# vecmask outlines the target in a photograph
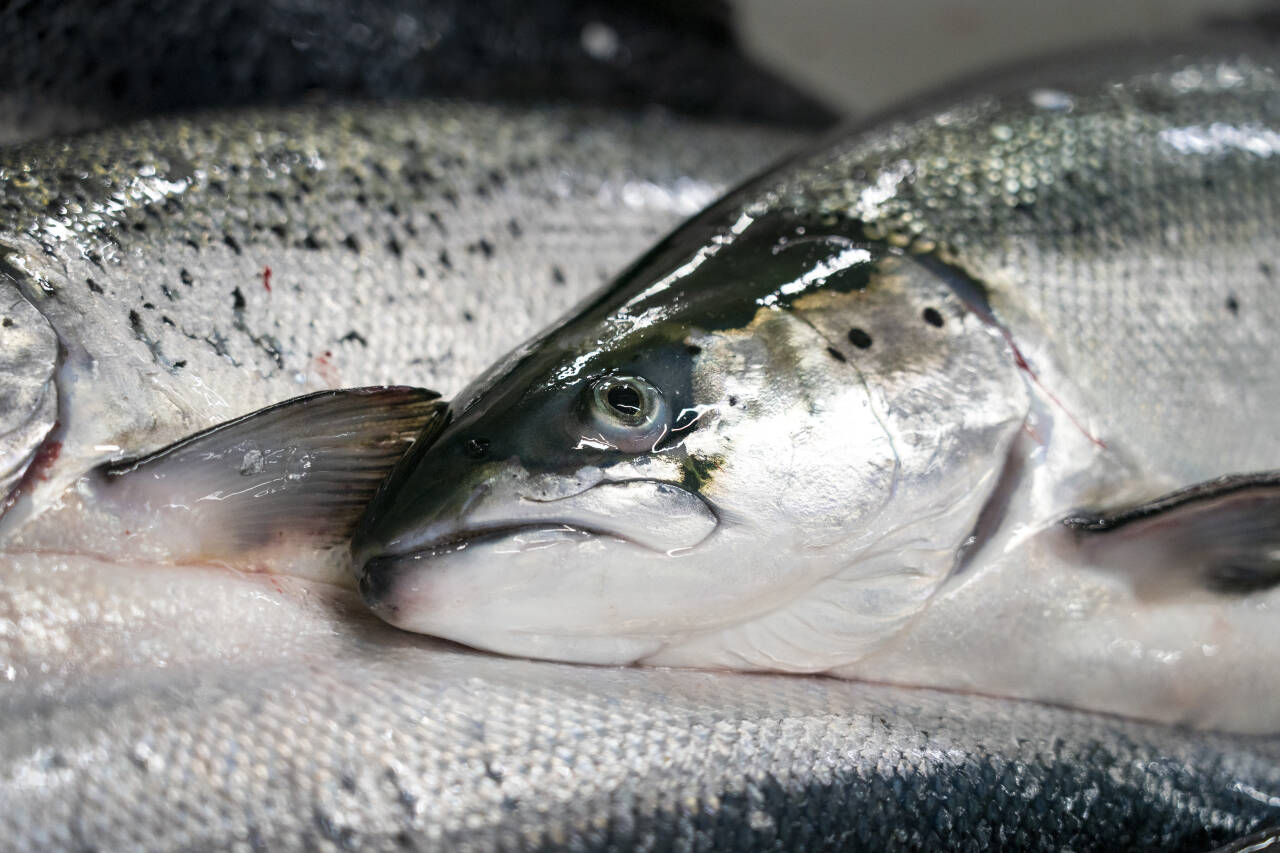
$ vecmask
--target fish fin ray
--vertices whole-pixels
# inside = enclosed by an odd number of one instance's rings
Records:
[[[299,535],[315,546],[335,546],[347,539],[365,506],[412,441],[443,418],[444,404],[434,392],[415,388],[392,386],[324,391],[288,400],[191,435],[144,457],[101,465],[94,473],[94,488],[101,498],[116,501],[145,527],[180,526],[182,535],[165,535],[177,557],[233,558],[236,554]]]
[[[1087,561],[1104,569],[1118,569],[1132,575],[1137,592],[1149,598],[1175,593],[1188,586],[1226,595],[1245,595],[1280,586],[1280,471],[1225,476],[1164,495],[1144,504],[1109,513],[1079,513],[1066,518],[1061,522]]]

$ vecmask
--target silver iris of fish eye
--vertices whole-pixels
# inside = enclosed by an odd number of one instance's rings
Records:
[[[589,426],[600,438],[616,449],[627,452],[640,452],[651,450],[669,429],[669,408],[660,390],[643,378],[635,376],[610,375],[597,379],[588,386],[585,400]]]

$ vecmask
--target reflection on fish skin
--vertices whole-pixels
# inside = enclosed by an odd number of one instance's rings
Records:
[[[18,524],[100,461],[150,451],[206,427],[310,390],[346,385],[411,384],[451,393],[506,349],[565,310],[666,230],[736,181],[785,152],[798,138],[787,132],[577,109],[417,103],[397,106],[320,106],[151,121],[79,137],[14,147],[0,153],[6,205],[0,217],[0,240],[12,280],[1,283],[38,310],[62,343],[57,381],[61,412],[44,412],[40,423],[62,450],[57,462],[28,479],[26,497],[6,513],[6,525]],[[49,356],[33,352],[0,378],[3,393],[48,382]],[[35,429],[20,433],[13,458],[27,461],[44,436]]]
[[[352,546],[364,578],[372,607],[397,626],[500,652],[560,660],[810,672],[1027,699],[1205,728],[1270,734],[1280,728],[1280,688],[1274,683],[1280,500],[1274,487],[1194,505],[1172,499],[1188,487],[1207,494],[1229,474],[1266,486],[1280,467],[1280,377],[1271,361],[1280,324],[1274,265],[1280,257],[1275,199],[1280,192],[1280,91],[1275,46],[1235,41],[1072,61],[914,106],[804,154],[703,211],[571,316],[503,359],[453,399],[451,424],[428,446],[409,452],[370,508]],[[607,524],[575,507],[532,504],[521,484],[536,477],[553,495],[579,483],[666,482],[669,508],[695,495],[718,519],[713,532],[673,549],[657,548],[623,532],[655,515],[649,502]],[[1122,517],[1136,507],[1161,507],[1159,520],[1062,544],[1064,518]],[[543,548],[513,548],[511,540],[546,522],[578,532]]]
[[[229,583],[221,573],[142,569],[66,558],[19,560],[8,569],[4,598],[25,613],[46,613],[43,632],[27,631],[17,643],[56,645],[86,633],[102,639],[94,649],[76,642],[51,672],[24,671],[0,691],[0,848],[73,846],[224,849],[247,840],[267,849],[588,849],[868,849],[1205,850],[1274,822],[1280,781],[1280,746],[1275,739],[1201,733],[1013,701],[864,684],[827,678],[575,666],[505,659],[406,634],[361,615],[361,603],[318,587],[275,589],[266,577]],[[118,617],[132,627],[129,632],[105,630]]]

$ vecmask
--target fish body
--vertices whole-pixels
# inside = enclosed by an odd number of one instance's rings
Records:
[[[438,103],[409,106],[324,106],[159,120],[6,150],[5,300],[11,307],[1,343],[14,362],[3,389],[17,400],[6,420],[4,478],[16,483],[43,446],[42,461],[4,517],[8,532],[35,516],[94,464],[150,451],[207,427],[292,396],[341,385],[412,384],[450,392],[511,345],[560,314],[668,227],[783,150],[792,136],[780,131],[705,126],[724,159],[712,160],[699,129],[659,115],[617,118],[587,110],[496,107]]]
[[[21,607],[38,597],[64,620],[47,624],[48,632],[103,640],[97,648],[75,642],[90,660],[67,687],[54,672],[0,692],[0,849],[65,848],[340,850],[644,849],[935,850],[1208,850],[1274,822],[1280,763],[1275,739],[1201,733],[1026,703],[813,677],[571,666],[469,652],[379,624],[357,600],[226,583],[216,573],[168,575],[169,598],[155,595],[156,571],[69,560],[62,575],[20,562],[20,585],[6,584]],[[134,627],[132,638],[103,628],[117,617]]]
[[[447,430],[411,450],[369,511],[355,545],[366,600],[393,624],[504,652],[571,660],[812,672],[1009,696],[1212,728],[1271,733],[1277,727],[1274,669],[1280,402],[1275,199],[1280,196],[1280,86],[1272,48],[1236,42],[1083,62],[953,95],[866,125],[727,197],[665,240],[574,316],[512,353],[454,400]]]
[[[151,123],[8,151],[6,258],[5,394],[24,405],[6,409],[4,452],[18,490],[4,515],[0,567],[0,848],[268,849],[725,848],[1205,849],[1275,823],[1275,738],[1197,732],[1024,702],[795,676],[573,666],[483,655],[382,625],[337,578],[140,556],[67,509],[106,482],[126,487],[204,443],[339,396],[325,389],[342,384],[421,383],[452,393],[516,337],[539,326],[595,284],[597,239],[619,239],[618,262],[687,210],[670,202],[703,179],[710,194],[752,168],[790,139],[654,119],[636,125],[592,115],[580,132],[549,143],[545,169],[514,175],[487,154],[524,152],[535,132],[504,148],[510,112],[399,108],[391,112],[321,108]],[[89,169],[84,201],[50,192],[68,161]],[[693,503],[666,535],[676,540],[706,521]],[[629,408],[648,388],[626,385],[601,394]],[[438,181],[419,184],[399,170],[439,163]],[[563,304],[522,294],[555,292],[558,266],[571,291]],[[110,525],[122,518],[102,501],[82,507]],[[276,461],[246,453],[239,469],[253,474]],[[507,224],[528,195],[532,212],[514,235]],[[442,154],[413,155],[401,127]],[[406,303],[429,317],[412,321],[383,305]],[[599,176],[563,190],[562,170]],[[247,418],[237,417],[301,393],[309,395]],[[554,128],[574,127],[571,111],[552,114]],[[467,273],[450,278],[439,251]],[[711,478],[712,467],[696,466],[688,478]],[[469,141],[442,145],[439,130]],[[491,167],[506,177],[495,193]]]

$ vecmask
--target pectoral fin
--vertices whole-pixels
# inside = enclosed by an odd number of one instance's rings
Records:
[[[1194,587],[1222,594],[1242,595],[1280,586],[1280,471],[1255,474],[1233,475],[1180,490],[1144,504],[1113,513],[1077,514],[1062,521],[1073,544],[1091,565],[1124,572],[1133,577],[1136,591],[1147,597],[1159,597]]]
[[[127,519],[129,537],[143,537],[173,559],[205,559],[235,563],[238,554],[287,541],[322,547],[342,543],[388,472],[414,439],[443,418],[444,405],[434,392],[408,387],[378,387],[322,392],[289,400],[193,435],[146,457],[100,467],[91,479],[95,499],[110,502],[118,518]]]

